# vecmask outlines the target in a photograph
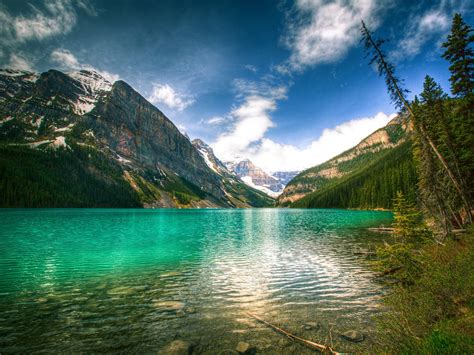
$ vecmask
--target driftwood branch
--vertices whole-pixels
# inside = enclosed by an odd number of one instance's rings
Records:
[[[377,275],[376,277],[383,277],[394,273],[403,268],[401,267],[403,266],[398,266],[391,268],[384,271]]]
[[[286,336],[290,339],[299,342],[304,345],[314,350],[318,350],[319,352],[332,354],[335,355],[341,355],[344,353],[335,352],[331,347],[313,342],[314,341],[307,340],[292,334],[289,332],[272,324],[268,322],[256,315],[251,313],[248,313],[249,316],[264,324],[268,326],[274,330]]]

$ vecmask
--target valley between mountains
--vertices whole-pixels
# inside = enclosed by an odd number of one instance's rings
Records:
[[[416,180],[412,158],[409,131],[398,117],[363,140],[356,146],[324,163],[301,172],[265,172],[249,160],[222,162],[214,154],[212,148],[200,139],[189,140],[165,115],[125,82],[119,80],[112,84],[96,72],[87,70],[65,73],[55,70],[39,73],[5,69],[0,71],[0,179],[1,207],[141,207],[152,208],[267,207],[278,206],[287,207],[390,208],[396,191],[402,191],[407,195],[414,194]]]

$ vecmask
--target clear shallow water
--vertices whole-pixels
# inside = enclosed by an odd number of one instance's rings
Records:
[[[169,210],[77,209],[61,210],[0,210],[0,352],[115,352],[154,353],[174,339],[183,339],[193,344],[195,352],[212,354],[235,347],[239,341],[247,341],[263,353],[305,353],[305,348],[291,342],[248,317],[247,312],[252,312],[303,337],[319,342],[328,342],[330,326],[336,349],[340,351],[355,351],[368,348],[375,337],[370,317],[378,311],[381,288],[373,280],[373,275],[364,260],[354,255],[354,251],[382,241],[383,236],[368,232],[368,227],[391,223],[391,214],[387,212],[328,210],[252,209],[240,210]],[[336,333],[355,328],[369,336],[362,344],[350,343],[340,338]],[[307,322],[320,322],[319,329],[305,330],[300,327]]]

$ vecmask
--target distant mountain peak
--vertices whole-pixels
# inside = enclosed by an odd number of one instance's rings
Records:
[[[278,172],[271,175],[253,163],[249,158],[244,159],[233,162],[225,162],[227,168],[238,176],[248,185],[260,190],[273,197],[277,197],[283,190],[287,182],[296,175],[296,172],[290,172],[286,174],[281,172]]]

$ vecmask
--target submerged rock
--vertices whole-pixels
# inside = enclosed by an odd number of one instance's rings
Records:
[[[196,313],[196,311],[194,307],[186,307],[185,310],[186,313],[192,314]]]
[[[341,334],[341,338],[342,337],[347,340],[354,342],[360,342],[364,340],[365,338],[365,336],[361,333],[357,331],[353,330],[349,330],[351,331],[347,331]]]
[[[191,344],[181,340],[174,340],[166,346],[160,350],[159,350],[158,354],[169,355],[186,355],[190,354],[192,349]]]
[[[255,354],[256,352],[256,348],[245,342],[239,342],[236,348],[236,351],[240,354]]]
[[[318,322],[307,322],[301,327],[305,330],[315,330],[319,329],[320,326]]]
[[[182,302],[176,301],[161,301],[154,303],[154,307],[161,311],[168,312],[178,311],[182,311],[185,306],[186,305]]]

